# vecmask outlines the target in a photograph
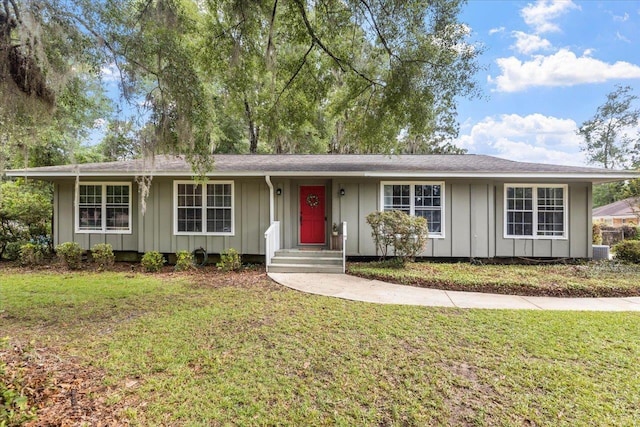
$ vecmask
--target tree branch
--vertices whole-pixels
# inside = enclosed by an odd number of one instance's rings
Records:
[[[316,44],[312,43],[309,48],[304,55],[297,68],[291,77],[287,82],[283,88],[279,93],[274,103],[268,112],[270,112],[277,106],[281,97],[284,93],[289,87],[297,76],[305,64],[308,56]]]
[[[370,84],[376,86],[384,86],[379,82],[374,81],[362,72],[358,70],[349,62],[339,58],[326,46],[324,44],[316,34],[308,19],[305,8],[304,1],[302,0],[294,0],[299,9],[307,31],[313,42],[316,45],[323,51],[339,66],[342,71],[350,70],[361,78],[365,80]]]
[[[360,0],[360,2],[366,8],[373,26],[376,32],[382,43],[385,50],[388,54],[390,58],[395,58],[400,59],[390,48],[385,37],[382,34],[378,26],[378,24],[372,11],[369,4],[364,0]]]
[[[273,36],[275,24],[275,20],[278,0],[274,0],[274,2],[271,16],[270,23],[269,33],[265,55],[266,63],[268,69],[272,64],[272,56],[275,52],[275,47],[273,41]]]

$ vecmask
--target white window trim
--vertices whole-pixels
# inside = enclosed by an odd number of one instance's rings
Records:
[[[415,185],[440,185],[441,191],[441,204],[440,208],[441,214],[441,232],[437,233],[429,232],[429,238],[436,239],[445,239],[446,221],[446,189],[444,181],[380,181],[380,189],[379,210],[384,210],[384,185],[410,185],[410,215],[415,217],[415,202],[414,198],[415,194]]]
[[[568,240],[569,236],[568,227],[568,213],[569,209],[568,202],[568,184],[541,184],[519,183],[505,183],[503,190],[503,238],[508,239],[546,240]],[[508,209],[507,190],[510,187],[523,187],[532,188],[533,198],[533,223],[532,225],[533,235],[508,235],[507,213]],[[538,226],[538,203],[537,188],[563,188],[563,236],[546,236],[537,234]]]
[[[132,208],[131,204],[133,196],[131,189],[132,187],[131,182],[88,182],[82,181],[76,186],[75,193],[75,206],[74,210],[75,220],[75,234],[132,234]],[[106,223],[107,219],[106,214],[107,201],[106,192],[106,186],[127,186],[129,189],[129,199],[128,206],[129,214],[128,229],[124,230],[106,230]],[[80,229],[80,215],[79,211],[80,207],[79,199],[80,187],[81,185],[94,186],[102,186],[101,194],[102,201],[101,205],[102,213],[102,228],[99,230],[94,230]]]
[[[205,182],[200,182],[192,180],[174,180],[173,199],[173,215],[174,219],[173,223],[174,229],[174,235],[196,235],[200,236],[204,235],[209,236],[235,236],[235,189],[233,180],[209,180]],[[196,232],[188,231],[184,232],[178,231],[178,184],[198,184],[202,185],[202,194],[203,206],[200,207],[203,211],[202,216],[202,229],[206,231],[206,209],[209,207],[206,205],[207,187],[208,184],[231,184],[231,232]]]

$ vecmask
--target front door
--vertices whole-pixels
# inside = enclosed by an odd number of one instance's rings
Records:
[[[300,186],[300,244],[324,244],[326,235],[325,228],[325,186]]]

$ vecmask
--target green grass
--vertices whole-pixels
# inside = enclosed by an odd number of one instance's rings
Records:
[[[363,277],[388,281],[394,283],[451,290],[475,291],[523,295],[604,297],[621,296],[640,296],[640,266],[604,262],[575,265],[550,264],[544,265],[473,265],[469,263],[433,263],[427,262],[409,263],[403,268],[398,268],[388,262],[373,262],[369,263],[349,263],[349,273]]]
[[[251,285],[238,274],[218,275],[206,283],[202,276],[174,275],[169,280],[150,275],[94,274],[8,274],[1,275],[2,312],[0,329],[16,340],[57,343],[61,354],[81,356],[84,362],[104,370],[107,382],[121,391],[108,397],[111,404],[131,406],[124,414],[143,425],[632,425],[640,418],[640,341],[639,314],[629,313],[553,312],[441,309],[367,304],[304,294],[273,285],[261,274],[250,275]],[[140,383],[136,388],[124,386],[134,379]]]

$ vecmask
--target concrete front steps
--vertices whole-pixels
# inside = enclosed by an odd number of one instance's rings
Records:
[[[325,250],[311,250],[285,249],[276,251],[274,258],[272,256],[271,264],[268,268],[269,273],[343,273],[343,259],[341,251]]]

